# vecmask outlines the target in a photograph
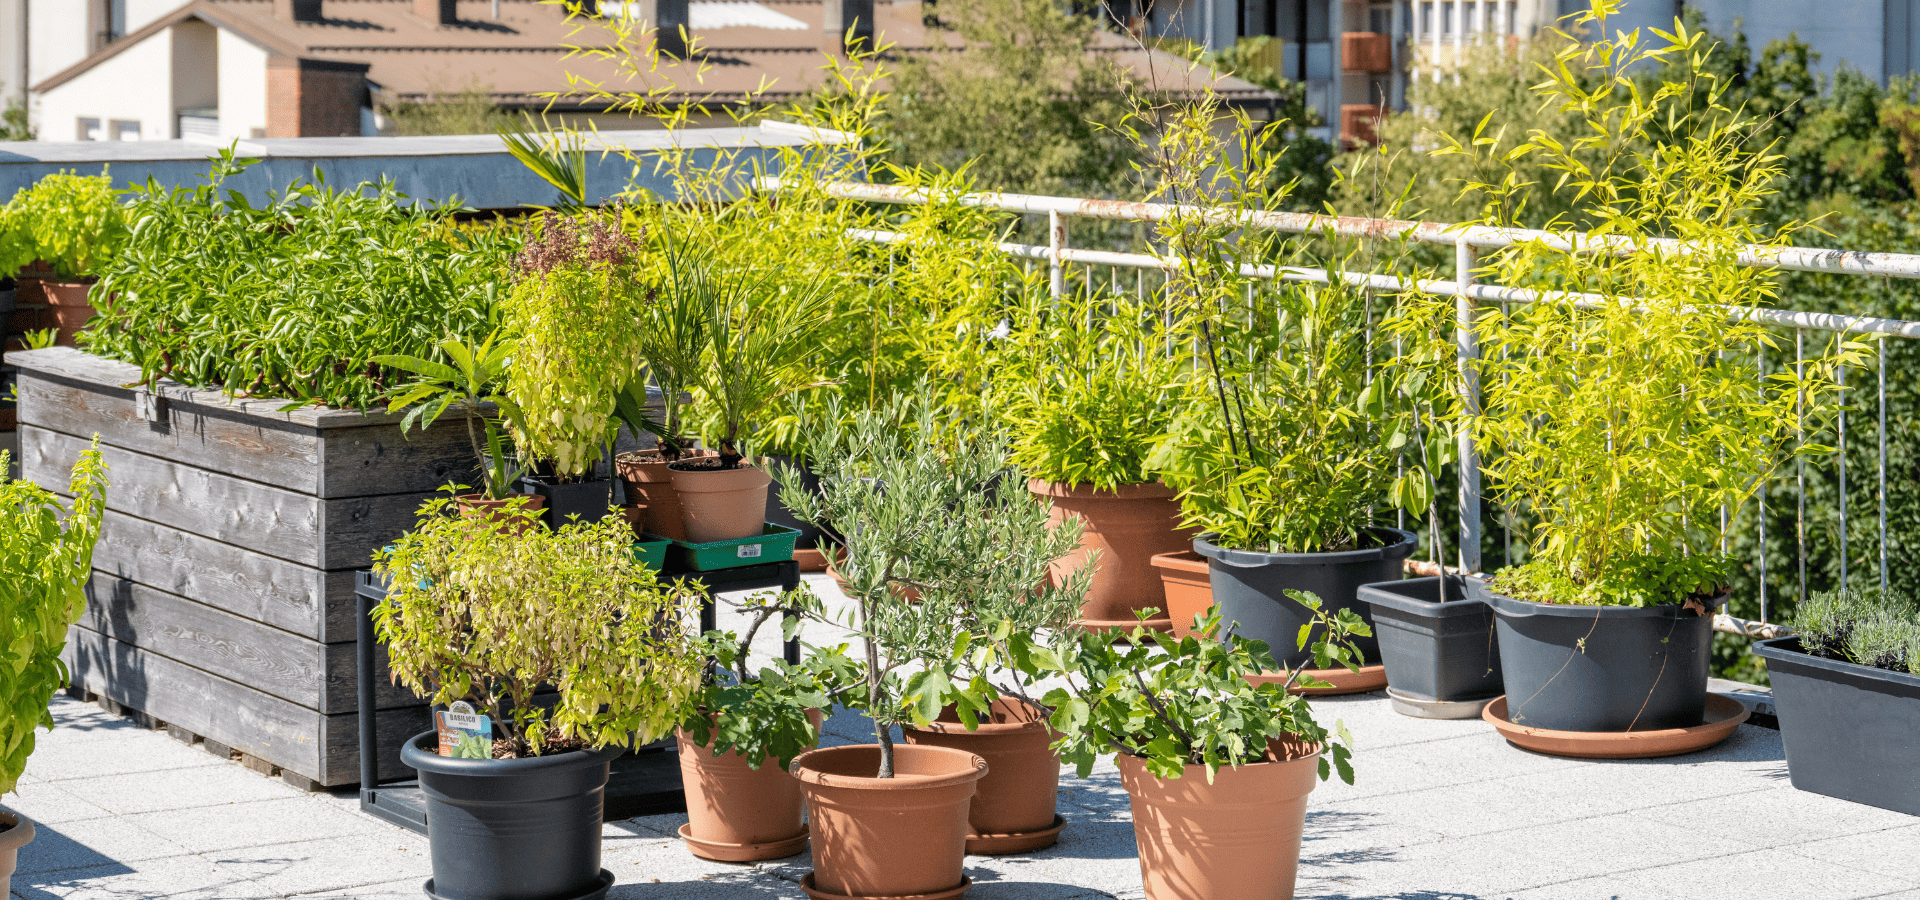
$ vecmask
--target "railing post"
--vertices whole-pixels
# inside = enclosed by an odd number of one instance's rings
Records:
[[[1065,292],[1065,272],[1061,253],[1067,246],[1067,233],[1065,220],[1057,210],[1050,210],[1048,214],[1049,222],[1049,253],[1050,295],[1057,300]]]
[[[1456,286],[1456,354],[1463,412],[1469,421],[1480,413],[1481,395],[1478,367],[1479,350],[1474,327],[1475,301],[1466,293],[1477,265],[1476,252],[1472,245],[1461,239],[1455,242]],[[1464,574],[1481,572],[1481,480],[1477,451],[1470,423],[1462,423],[1457,435],[1459,475],[1459,567]]]

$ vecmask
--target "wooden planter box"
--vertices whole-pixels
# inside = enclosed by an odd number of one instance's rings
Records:
[[[138,381],[138,368],[66,348],[8,354],[18,368],[22,477],[64,494],[72,465],[96,433],[110,469],[107,509],[86,610],[64,653],[75,685],[328,787],[359,782],[356,719],[354,571],[368,567],[372,553],[411,528],[418,506],[448,483],[477,484],[478,471],[462,424],[456,419],[402,436],[397,416],[312,408],[281,412],[282,400],[238,400],[165,382],[152,394],[125,386]],[[428,728],[428,708],[386,677],[383,652],[375,685],[381,716],[382,777],[406,772],[397,755],[401,740]]]

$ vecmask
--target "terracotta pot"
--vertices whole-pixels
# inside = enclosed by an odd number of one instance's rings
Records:
[[[831,560],[824,565],[825,572],[830,576],[842,593],[852,597],[850,585],[834,566],[845,557],[846,551],[842,548],[836,548],[832,551]],[[921,591],[916,587],[895,583],[892,587],[893,595],[911,604],[921,601]]]
[[[1003,697],[995,701],[975,731],[968,732],[953,708],[946,709],[936,722],[925,728],[902,726],[908,744],[951,748],[975,754],[987,761],[988,773],[979,781],[969,814],[968,853],[989,855],[1030,851],[1054,844],[1065,822],[1056,811],[1061,762],[1049,745],[1057,735],[1048,725],[1045,711],[1017,698]]]
[[[10,880],[16,868],[19,849],[35,839],[35,827],[32,821],[14,810],[0,806],[0,840],[0,896],[11,897]]]
[[[539,523],[538,512],[544,507],[545,498],[537,494],[523,493],[510,494],[504,499],[490,499],[483,493],[456,495],[455,499],[463,515],[469,515],[501,523],[497,528],[504,534],[508,527],[505,523],[508,517],[503,510],[513,499],[526,498],[524,509],[536,513],[534,517],[520,522],[518,527],[512,530],[516,533],[523,533]]]
[[[962,871],[970,805],[977,783],[988,773],[987,763],[977,755],[944,747],[895,744],[895,778],[874,778],[881,757],[878,745],[855,745],[818,749],[798,756],[790,767],[807,800],[814,870],[803,884],[810,894],[892,898],[955,896],[969,884]]]
[[[615,461],[616,475],[624,481],[628,502],[644,503],[649,509],[648,524],[655,534],[675,540],[686,540],[678,493],[672,485],[672,474],[658,449],[621,454]],[[694,449],[685,452],[683,459],[705,458],[717,455],[714,451]]]
[[[697,544],[759,536],[765,529],[769,488],[773,480],[765,470],[744,463],[734,469],[704,468],[692,469],[670,468],[674,490],[678,493],[687,542]]]
[[[1193,633],[1192,625],[1195,615],[1206,615],[1214,607],[1208,561],[1192,550],[1184,550],[1179,552],[1159,554],[1151,558],[1160,575],[1167,612],[1171,620],[1172,631],[1179,638]]]
[[[42,285],[49,308],[54,318],[58,332],[57,345],[62,346],[76,346],[75,335],[97,314],[88,297],[95,281],[89,279],[81,282],[44,281]]]
[[[622,507],[622,517],[630,527],[636,540],[641,538],[643,534],[648,533],[649,519],[648,512],[649,508],[647,504],[637,503]]]
[[[1152,563],[1152,556],[1189,549],[1194,532],[1178,527],[1179,508],[1172,490],[1156,482],[1122,486],[1115,492],[1083,486],[1070,486],[1036,480],[1027,482],[1031,493],[1049,498],[1052,508],[1050,519],[1056,525],[1077,514],[1084,522],[1080,548],[1052,564],[1056,580],[1063,578],[1085,565],[1090,554],[1098,551],[1097,566],[1079,624],[1086,628],[1130,628],[1140,623],[1135,611],[1152,608],[1161,610],[1146,622],[1149,627],[1169,631],[1173,625],[1164,608],[1165,595]]]
[[[1270,761],[1219,770],[1209,785],[1205,766],[1187,766],[1179,779],[1163,780],[1150,774],[1143,759],[1121,753],[1116,759],[1124,787],[1129,792],[1146,900],[1218,900],[1222,898],[1262,898],[1266,900],[1290,900],[1294,894],[1308,795],[1316,783],[1319,748],[1293,742],[1273,741],[1269,748]]]
[[[715,756],[708,745],[696,745],[684,731],[677,731],[678,750],[689,820],[679,833],[693,855],[725,862],[746,862],[784,858],[804,852],[809,837],[799,783],[773,759],[764,760],[757,770],[735,751]],[[807,710],[817,735],[825,721],[820,709]]]

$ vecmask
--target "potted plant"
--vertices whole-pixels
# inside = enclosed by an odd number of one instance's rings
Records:
[[[755,671],[749,667],[749,652],[756,634],[777,616],[783,627],[803,612],[817,607],[818,599],[804,588],[775,597],[757,593],[743,603],[751,621],[743,636],[717,631],[702,636],[709,670],[692,704],[692,713],[676,732],[689,821],[679,832],[693,855],[725,862],[745,862],[790,857],[806,850],[809,836],[799,784],[788,772],[793,757],[817,746],[820,729],[836,695],[859,680],[857,664],[837,648],[817,648],[798,666],[777,659]]]
[[[50,277],[39,282],[59,330],[59,345],[75,346],[75,336],[96,313],[89,296],[100,268],[125,240],[129,229],[109,175],[82,176],[67,171],[45,176],[30,187],[21,189],[8,204],[13,225],[24,238],[28,249],[20,255],[22,259],[37,259],[50,270]]]
[[[760,260],[735,259],[704,245],[671,249],[672,291],[689,299],[706,342],[695,382],[709,403],[719,431],[712,443],[716,456],[670,462],[673,486],[679,496],[687,541],[695,544],[758,536],[765,527],[770,475],[747,460],[743,442],[773,400],[809,381],[802,365],[814,352],[814,337],[831,322],[830,280],[815,268],[780,268]]]
[[[91,576],[93,551],[104,513],[107,471],[96,439],[75,464],[67,492],[70,502],[33,483],[3,478],[12,462],[9,454],[0,450],[0,584],[7,615],[0,618],[0,638],[8,649],[9,662],[0,678],[0,699],[8,713],[0,717],[0,739],[10,750],[0,760],[0,795],[14,791],[35,745],[34,727],[54,727],[48,704],[55,689],[68,683],[68,672],[60,657],[70,629],[86,608],[85,587]],[[15,811],[0,806],[0,892],[8,892],[19,849],[33,840],[35,833],[33,822]]]
[[[612,479],[597,469],[618,428],[615,416],[619,397],[642,371],[638,322],[648,299],[634,278],[644,249],[615,212],[580,211],[570,217],[548,212],[531,231],[524,249],[515,257],[516,280],[505,305],[508,333],[515,345],[504,393],[520,411],[513,439],[530,473],[523,479],[528,491],[546,496],[546,521],[555,528],[575,517],[590,521],[606,516],[613,505]]]
[[[662,393],[662,418],[656,423],[644,414],[647,377],[634,378],[618,396],[616,411],[635,434],[654,433],[657,443],[654,449],[628,452],[615,458],[616,473],[622,479],[629,503],[644,503],[648,508],[651,532],[675,540],[686,540],[684,517],[669,465],[680,460],[710,457],[713,451],[696,448],[694,439],[687,437],[684,414],[687,392],[699,373],[707,342],[705,314],[695,293],[679,290],[673,266],[656,276],[635,331],[644,365],[644,373]]]
[[[451,897],[575,898],[605,891],[613,876],[600,867],[601,811],[609,763],[626,748],[658,740],[682,721],[699,683],[701,660],[686,628],[695,592],[681,584],[663,584],[630,554],[631,534],[616,518],[552,529],[511,525],[495,530],[454,513],[454,500],[442,497],[424,504],[418,526],[376,557],[375,571],[391,580],[388,596],[373,612],[395,679],[434,704],[471,717],[464,722],[437,715],[448,735],[458,734],[466,756],[444,755],[455,748],[431,730],[403,745],[402,760],[417,770],[426,795],[433,871],[428,894]],[[496,514],[530,521],[535,514],[515,507]],[[534,695],[543,685],[558,689],[551,701]]]
[[[1503,689],[1494,610],[1481,598],[1469,592],[1466,579],[1458,575],[1444,574],[1362,585],[1357,596],[1369,607],[1392,704],[1400,713],[1425,718],[1476,718]]]
[[[1077,517],[1082,523],[1080,547],[1056,562],[1056,579],[1087,566],[1094,572],[1079,625],[1089,628],[1131,628],[1140,610],[1157,609],[1149,627],[1169,629],[1164,596],[1151,561],[1155,555],[1187,548],[1192,533],[1180,527],[1173,489],[1157,480],[1147,458],[1154,442],[1169,427],[1187,357],[1166,351],[1172,338],[1156,315],[1126,297],[1079,295],[1056,298],[1032,291],[999,352],[1000,367],[991,381],[989,404],[1009,437],[1012,461],[1029,477],[1028,490],[1049,500],[1056,524]]]
[[[1593,223],[1587,236],[1571,242],[1519,241],[1496,252],[1489,266],[1503,283],[1546,283],[1563,289],[1508,311],[1483,308],[1473,322],[1482,357],[1470,370],[1484,390],[1482,407],[1458,412],[1485,454],[1482,466],[1492,495],[1528,515],[1525,562],[1468,587],[1482,592],[1496,612],[1507,723],[1536,730],[1611,734],[1624,747],[1634,731],[1690,729],[1703,736],[1713,609],[1723,603],[1735,561],[1723,552],[1726,529],[1782,459],[1815,449],[1792,441],[1802,416],[1819,417],[1835,366],[1858,360],[1858,344],[1755,381],[1753,353],[1777,354],[1775,335],[1737,310],[1763,304],[1773,293],[1771,273],[1739,264],[1739,256],[1789,241],[1789,231],[1762,231],[1751,215],[1779,173],[1777,157],[1749,151],[1752,127],[1720,102],[1726,85],[1702,70],[1701,34],[1680,28],[1666,46],[1635,46],[1632,36],[1593,43],[1569,42],[1540,90],[1544,99],[1586,116],[1585,138],[1567,144],[1538,133],[1511,151],[1565,172],[1561,187],[1580,199],[1576,212]],[[1615,95],[1631,67],[1657,57],[1681,66],[1683,79]],[[1684,147],[1649,139],[1650,131],[1681,115],[1697,124]],[[1486,186],[1495,212],[1511,209],[1517,184]],[[1434,319],[1454,322],[1454,297],[1432,298]],[[1595,23],[1611,3],[1574,19]],[[1494,214],[1481,224],[1511,224]]]
[[[1288,667],[1285,682],[1259,681],[1248,676],[1282,669],[1263,642],[1232,635],[1222,642],[1195,635],[1179,638],[1139,626],[1129,633],[1070,634],[1050,647],[1024,635],[1014,635],[1009,659],[1061,677],[1065,683],[1046,694],[1062,757],[1085,776],[1099,757],[1113,754],[1130,799],[1147,900],[1215,900],[1227,897],[1291,897],[1297,873],[1308,793],[1334,771],[1351,785],[1350,740],[1341,724],[1330,731],[1317,721],[1307,699],[1286,689],[1308,678],[1303,667]],[[1366,625],[1353,610],[1325,611],[1311,594],[1294,599],[1317,614],[1308,629],[1320,631],[1311,648],[1316,667],[1354,666],[1358,657],[1346,638],[1366,633]],[[1217,617],[1200,625],[1207,634],[1221,629]],[[1312,636],[1305,629],[1295,637],[1303,650]]]
[[[1811,596],[1795,612],[1794,625],[1800,634],[1756,643],[1754,652],[1766,661],[1791,782],[1798,789],[1920,816],[1920,782],[1913,777],[1920,764],[1911,736],[1920,732],[1920,611],[1909,597],[1844,590]]]
[[[401,423],[403,434],[412,429],[426,430],[451,408],[460,413],[481,474],[481,490],[454,496],[462,511],[478,511],[489,516],[510,505],[537,512],[545,503],[544,495],[514,492],[526,470],[508,447],[507,433],[525,429],[518,407],[501,392],[515,344],[494,334],[473,345],[448,338],[435,347],[446,362],[400,354],[375,356],[372,363],[416,374],[418,381],[389,391],[389,412],[407,411]]]
[[[975,786],[989,773],[986,761],[974,753],[928,743],[895,744],[890,730],[897,724],[926,728],[950,706],[964,728],[976,728],[996,697],[989,683],[963,673],[975,636],[966,626],[963,594],[922,579],[942,571],[934,554],[946,536],[957,536],[949,506],[968,479],[955,473],[979,472],[962,446],[931,446],[921,439],[933,429],[932,412],[922,407],[909,418],[896,406],[843,418],[831,402],[824,415],[804,421],[805,446],[821,477],[819,494],[811,494],[793,469],[780,469],[784,501],[799,514],[845,537],[839,567],[855,606],[841,626],[851,633],[861,650],[860,694],[849,699],[873,721],[875,743],[813,750],[792,763],[810,810],[814,870],[802,884],[817,896],[951,898],[971,886],[962,869]],[[921,590],[919,602],[907,603],[895,592],[906,585]]]
[[[1417,546],[1414,534],[1382,524],[1378,517],[1398,504],[1424,506],[1430,490],[1413,433],[1410,400],[1426,382],[1402,379],[1399,367],[1368,365],[1369,316],[1358,290],[1339,284],[1282,284],[1251,292],[1230,290],[1248,308],[1205,329],[1207,375],[1188,386],[1189,401],[1151,460],[1179,494],[1184,523],[1201,531],[1192,548],[1208,561],[1212,601],[1233,633],[1285,648],[1315,614],[1290,598],[1294,592],[1311,593],[1333,610],[1352,610],[1371,625],[1371,610],[1357,596],[1362,584],[1398,578],[1403,562]],[[1377,689],[1385,684],[1378,643],[1369,635],[1354,638],[1364,664],[1359,677],[1343,669],[1315,674],[1342,691]],[[1301,650],[1276,655],[1290,670],[1304,664],[1312,653]]]

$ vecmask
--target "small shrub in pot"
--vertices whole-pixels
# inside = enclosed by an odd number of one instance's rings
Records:
[[[84,176],[71,172],[56,172],[17,192],[8,205],[17,235],[24,239],[21,260],[38,260],[51,268],[53,277],[40,283],[56,321],[61,345],[74,347],[76,335],[95,315],[91,292],[104,268],[128,238],[128,218],[109,175]]]
[[[405,355],[374,356],[373,363],[417,375],[416,382],[394,388],[389,401],[389,412],[407,411],[401,423],[403,435],[411,429],[426,430],[451,409],[459,413],[481,477],[481,491],[455,496],[464,509],[497,510],[515,500],[529,510],[539,510],[545,503],[541,495],[513,491],[526,471],[510,448],[508,433],[525,430],[520,410],[503,392],[515,344],[495,334],[473,345],[449,339],[436,347],[447,362]]]

